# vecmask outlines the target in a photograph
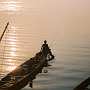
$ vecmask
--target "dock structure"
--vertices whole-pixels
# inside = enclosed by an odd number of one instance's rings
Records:
[[[0,90],[19,90],[23,88],[24,88],[28,83],[30,87],[33,88],[33,80],[37,77],[35,76],[42,72],[42,70],[43,68],[48,66],[48,62],[53,59],[54,59],[54,55],[51,55],[51,49],[49,49],[50,51],[46,53],[46,54],[45,56],[43,51],[38,52],[37,54],[36,52],[36,55],[25,62],[19,66],[14,70],[5,76],[5,77],[0,80]]]
[[[87,79],[82,82],[77,86],[73,89],[75,90],[90,90],[90,77],[87,78]]]

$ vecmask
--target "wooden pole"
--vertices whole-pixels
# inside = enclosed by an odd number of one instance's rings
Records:
[[[3,37],[6,31],[9,24],[9,23],[8,21],[7,25],[6,25],[4,30],[0,38],[0,44],[1,42]]]

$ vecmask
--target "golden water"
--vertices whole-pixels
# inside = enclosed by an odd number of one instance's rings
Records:
[[[86,79],[89,75],[90,77],[90,24],[90,1],[88,0],[37,0],[0,0],[0,36],[3,31],[5,26],[8,21],[10,23],[1,43],[0,44],[0,78],[1,78],[9,72],[11,71],[23,62],[33,56],[39,51],[42,44],[45,39],[48,41],[49,45],[56,57],[52,67],[48,68],[49,72],[47,74],[41,73],[43,74],[38,75],[36,80],[34,80],[34,89],[32,90],[71,90],[77,85],[78,85],[81,80]],[[23,90],[28,90],[30,89],[27,85]]]

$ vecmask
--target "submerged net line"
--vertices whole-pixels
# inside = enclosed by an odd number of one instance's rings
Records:
[[[1,60],[0,65],[0,78],[1,78],[5,75],[4,71],[4,67],[3,66],[4,62],[2,61],[4,61],[5,53],[5,49],[6,45],[5,47],[7,35],[9,31],[8,27],[6,25],[5,29],[8,29],[6,31],[4,30],[3,34],[2,35],[0,41],[1,39],[0,44],[0,62]]]
[[[16,55],[17,52],[18,52],[19,53],[22,51],[18,51],[16,50],[19,48],[17,47],[16,47],[15,43],[17,42],[12,38],[16,36],[12,36],[13,32],[10,36],[9,32],[10,34],[12,31],[12,29],[7,28],[6,32],[5,32],[1,42],[0,45],[0,78],[1,78],[6,74],[12,70],[16,67],[18,63],[21,63],[19,62],[23,59],[22,58],[24,59],[25,57],[24,56],[20,56],[19,54]]]
[[[0,77],[5,75],[4,74],[4,73],[6,74],[12,70],[17,66],[18,66],[22,63],[29,59],[33,56],[33,53],[35,56],[36,50],[39,51],[35,48],[37,47],[37,43],[34,41],[37,40],[37,36],[35,36],[36,34],[35,35],[30,32],[29,34],[27,29],[26,32],[24,28],[22,28],[9,25],[10,27],[7,28],[7,31],[6,31],[1,43],[0,44],[0,73],[3,75],[0,75]],[[34,39],[31,37],[35,37]]]

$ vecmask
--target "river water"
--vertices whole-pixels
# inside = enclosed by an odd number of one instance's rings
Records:
[[[90,24],[90,1],[88,0],[36,0],[0,0],[0,36],[5,26],[8,21],[9,21],[9,25],[7,30],[0,44],[0,78],[1,78],[22,63],[36,54],[40,49],[42,44],[45,39],[47,40],[50,48],[55,56],[55,60],[51,61],[52,66],[47,68],[48,72],[47,74],[43,73],[38,75],[36,79],[34,81],[34,88],[30,90],[73,90],[73,88],[79,84],[79,83],[85,79],[90,76]],[[31,89],[27,86],[22,90],[29,90]]]

